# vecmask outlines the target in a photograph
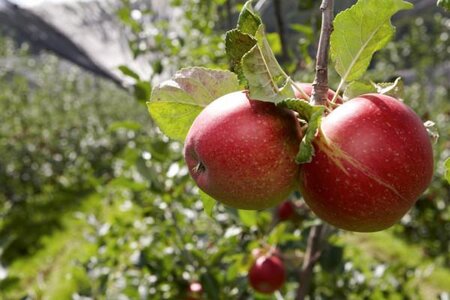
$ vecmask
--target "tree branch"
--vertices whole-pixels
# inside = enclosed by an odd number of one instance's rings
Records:
[[[328,83],[328,62],[330,38],[331,34],[333,30],[333,0],[323,0],[320,8],[322,12],[322,21],[321,30],[317,54],[316,57],[316,73],[313,85],[312,95],[311,100],[313,105],[325,105],[327,101]]]
[[[303,262],[302,267],[299,273],[299,287],[297,291],[296,300],[304,300],[309,291],[312,279],[313,274],[313,270],[315,263],[319,260],[327,238],[329,234],[330,230],[329,225],[322,224],[313,227],[310,232],[308,236],[307,248],[305,254]]]

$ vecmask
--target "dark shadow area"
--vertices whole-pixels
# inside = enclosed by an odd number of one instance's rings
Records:
[[[63,190],[41,196],[39,194],[35,195],[33,201],[26,201],[16,204],[9,212],[0,231],[0,240],[5,243],[2,255],[2,262],[8,264],[19,258],[23,258],[34,254],[42,248],[42,237],[51,235],[55,231],[63,229],[62,220],[68,212],[75,211],[80,205],[83,200],[91,191],[80,191]]]

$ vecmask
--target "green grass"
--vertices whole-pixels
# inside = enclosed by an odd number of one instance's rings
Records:
[[[62,216],[61,223],[61,229],[54,231],[52,234],[42,237],[40,241],[41,245],[40,249],[32,255],[17,259],[9,266],[9,276],[11,284],[8,288],[4,288],[2,293],[0,290],[0,298],[8,300],[11,299],[18,299],[27,294],[33,295],[36,299],[71,299],[74,292],[90,288],[89,280],[80,262],[85,260],[95,253],[96,249],[95,245],[86,240],[83,233],[89,228],[84,219],[77,218],[77,213],[83,213],[91,211],[97,206],[100,201],[98,194],[91,194],[81,199],[79,209],[73,209],[67,212]]]
[[[360,255],[362,259],[370,261],[375,260],[381,263],[386,263],[388,266],[390,262],[396,262],[408,267],[414,268],[421,276],[417,276],[417,283],[424,299],[436,299],[440,292],[449,292],[450,274],[450,270],[439,265],[425,255],[423,249],[419,246],[410,244],[394,236],[390,230],[380,232],[364,234],[360,233],[346,233],[342,236],[343,240],[350,249],[350,252],[356,252]]]

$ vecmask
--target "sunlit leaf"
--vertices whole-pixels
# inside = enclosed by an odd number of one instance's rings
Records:
[[[210,217],[212,217],[213,211],[216,204],[216,200],[211,197],[202,191],[200,189],[199,196],[200,194],[200,198],[203,204],[203,208],[206,214]]]
[[[112,131],[116,131],[120,129],[125,129],[129,130],[136,131],[142,128],[142,125],[139,123],[134,121],[128,120],[124,121],[120,121],[114,122],[113,123],[109,125],[108,130],[114,132]]]
[[[373,93],[377,92],[377,90],[372,83],[368,82],[358,81],[352,81],[346,88],[343,94],[343,96],[344,100],[348,100],[367,93]]]
[[[266,34],[266,37],[271,49],[275,55],[277,55],[281,54],[282,50],[282,47],[279,34],[275,32],[274,33],[270,33]]]
[[[279,223],[271,232],[268,238],[268,242],[269,244],[274,246],[277,245],[281,238],[285,232],[287,227],[286,223]]]
[[[184,140],[191,125],[199,113],[203,110],[204,106],[196,104],[191,104],[175,102],[148,102],[147,104],[150,114],[155,122],[166,135],[175,140],[184,141]]]
[[[248,82],[250,94],[251,98],[275,103],[279,101],[293,96],[293,91],[289,83],[289,78],[280,67],[265,37],[263,25],[261,25],[257,32],[256,36],[258,43],[247,53],[243,56],[242,63],[243,72]]]
[[[445,178],[450,185],[450,157],[448,158],[447,158],[444,164],[445,168]]]
[[[245,226],[250,227],[255,226],[257,223],[257,211],[247,210],[238,210],[238,214],[241,221]]]
[[[412,8],[413,4],[400,0],[359,0],[355,5],[337,15],[334,21],[334,30],[331,36],[331,43],[330,47],[331,56],[335,64],[335,68],[341,77],[342,81],[345,82],[356,80],[364,74],[368,67],[374,53],[384,47],[394,34],[395,30],[390,21],[391,17],[398,11]]]
[[[378,93],[388,95],[394,97],[398,99],[403,99],[404,95],[404,87],[403,80],[399,77],[393,82],[378,83],[377,82],[376,87]]]
[[[243,56],[255,46],[257,42],[255,38],[248,34],[242,32],[237,29],[234,29],[227,32],[225,42],[226,50],[230,63],[231,70],[237,74],[241,83],[246,86],[247,82],[243,73],[241,61]]]
[[[150,100],[147,104],[149,112],[152,117],[163,132],[172,139],[183,141],[192,123],[196,117],[203,109],[207,105],[214,100],[226,94],[239,90],[239,84],[235,74],[229,71],[213,70],[197,67],[179,70],[171,79],[162,83],[154,88]]]
[[[248,1],[240,15],[237,28],[227,32],[226,41],[226,49],[231,65],[233,71],[237,73],[241,82],[247,85],[251,98],[275,103],[284,99],[295,96],[289,84],[290,79],[282,69],[277,61],[269,43],[260,19],[253,11],[251,5],[251,1]]]
[[[124,177],[120,177],[114,179],[107,184],[111,187],[114,187],[127,188],[134,191],[142,191],[146,190],[148,185],[144,183],[139,183]]]
[[[251,5],[253,1],[251,0],[246,2],[240,13],[238,21],[238,27],[237,27],[241,32],[246,33],[251,35],[255,35],[256,32],[262,23],[261,18],[256,14],[255,13]]]
[[[404,91],[404,87],[402,79],[399,77],[393,82],[389,82],[377,83],[361,81],[353,81],[349,84],[347,86],[345,90],[343,95],[345,100],[348,100],[364,94],[371,93],[375,93],[387,95],[394,97],[398,99],[403,99]]]

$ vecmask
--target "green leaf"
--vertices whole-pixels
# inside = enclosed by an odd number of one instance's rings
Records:
[[[303,33],[308,39],[312,39],[314,35],[314,34],[313,30],[311,26],[307,26],[302,24],[294,24],[290,26],[291,28],[292,29],[300,33]]]
[[[268,41],[267,37],[264,31],[264,27],[259,17],[253,11],[249,0],[245,5],[240,15],[237,28],[228,32],[226,38],[226,51],[230,61],[232,70],[238,74],[241,83],[246,84],[249,90],[250,96],[253,99],[275,103],[286,98],[294,97],[293,91],[288,83],[290,79],[285,73],[277,61]]]
[[[404,95],[404,87],[403,80],[399,77],[393,82],[377,83],[375,86],[379,94],[383,94],[388,95],[394,97],[398,99],[403,99]]]
[[[289,82],[290,78],[286,75],[278,63],[273,53],[265,36],[264,27],[261,25],[255,36],[258,42],[250,51],[243,56],[242,61],[242,70],[248,82],[250,97],[254,99],[276,103],[277,102],[287,98],[293,97],[294,93]]]
[[[150,114],[163,133],[164,133],[169,137],[175,140],[184,141],[191,125],[200,112],[203,110],[204,106],[173,102],[147,102],[148,109]]]
[[[299,147],[299,151],[296,157],[296,161],[298,164],[307,163],[311,162],[314,152],[313,141],[317,132],[320,127],[322,117],[325,110],[325,106],[316,106],[312,105],[305,101],[293,98],[289,98],[291,99],[286,99],[278,104],[287,108],[295,111],[299,113],[299,117],[307,121],[308,125],[302,140]]]
[[[279,34],[275,32],[274,33],[270,33],[266,34],[266,37],[269,45],[275,55],[277,55],[281,54],[282,50],[282,48]]]
[[[344,100],[348,100],[367,93],[372,93],[377,92],[376,88],[373,84],[369,82],[357,81],[353,81],[349,84],[348,84],[343,94],[343,96]]]
[[[437,6],[441,7],[447,11],[450,11],[450,0],[438,0],[437,2]]]
[[[123,177],[119,177],[110,181],[108,184],[109,187],[114,187],[125,188],[129,189],[133,191],[140,192],[144,191],[148,188],[148,184],[140,183],[130,179]]]
[[[217,201],[204,192],[200,190],[199,194],[200,196],[201,202],[202,200],[204,210],[206,214],[210,217],[212,217],[212,215],[216,202]]]
[[[398,99],[403,99],[404,91],[404,87],[402,79],[399,77],[393,82],[375,83],[371,82],[359,81],[352,81],[346,88],[344,92],[344,99],[347,100],[351,99],[364,94],[371,93],[375,93],[388,95],[394,97]]]
[[[120,129],[125,129],[135,131],[141,130],[142,126],[140,123],[134,121],[128,120],[124,120],[126,121],[119,121],[111,123],[108,128],[109,131],[112,132],[116,131]]]
[[[207,299],[214,300],[219,300],[219,293],[217,292],[220,288],[219,289],[219,284],[217,280],[212,274],[206,272],[202,274],[201,275],[201,283],[205,291],[206,297]]]
[[[336,270],[342,262],[343,258],[344,251],[343,247],[339,246],[329,245],[329,246],[325,248],[320,258],[320,264],[324,270],[328,271],[326,272],[331,272]]]
[[[249,227],[256,226],[257,224],[257,211],[247,210],[238,210],[238,214],[241,221],[245,226]]]
[[[447,158],[444,164],[445,168],[445,178],[450,185],[450,157],[448,158]]]
[[[138,81],[134,86],[134,94],[135,98],[139,101],[148,101],[150,97],[151,93],[151,84],[147,81]]]
[[[141,80],[140,79],[140,76],[135,72],[128,67],[129,66],[122,65],[117,68],[123,73],[123,74],[136,80],[137,81]]]
[[[247,82],[243,73],[242,68],[241,62],[243,56],[255,46],[257,42],[255,38],[254,38],[248,34],[242,32],[237,29],[233,29],[226,33],[225,43],[226,51],[230,64],[231,70],[237,74],[239,78],[239,80],[243,85],[247,85]]]
[[[374,53],[384,47],[394,34],[395,30],[389,19],[398,11],[412,8],[413,4],[400,0],[359,0],[355,5],[337,15],[334,21],[334,30],[331,36],[330,47],[331,56],[335,64],[335,68],[341,77],[342,82],[347,82],[356,80],[364,74],[368,67]]]
[[[242,33],[246,33],[251,35],[255,35],[256,32],[262,23],[261,18],[257,15],[255,14],[251,4],[252,0],[246,2],[240,13],[238,21],[238,27],[237,27]]]
[[[286,231],[287,226],[286,223],[278,223],[278,224],[271,232],[268,238],[268,243],[273,246],[276,246],[279,242],[281,239],[281,238]]]
[[[241,61],[243,56],[256,45],[257,41],[254,37],[257,30],[262,23],[261,19],[253,11],[251,4],[252,1],[247,1],[243,7],[239,16],[237,28],[227,32],[225,40],[226,53],[230,61],[231,70],[238,74],[239,79],[242,84],[247,84],[242,71]]]
[[[153,89],[150,101],[147,104],[149,112],[156,123],[167,136],[175,140],[184,141],[190,127],[198,114],[212,101],[226,94],[239,90],[239,83],[235,74],[228,71],[214,70],[196,67],[179,70],[171,79],[160,84]]]

